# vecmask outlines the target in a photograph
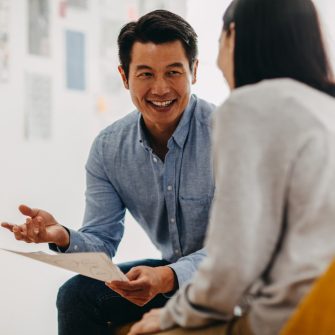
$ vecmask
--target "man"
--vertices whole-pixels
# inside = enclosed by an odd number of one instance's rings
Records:
[[[83,226],[79,231],[68,229],[59,224],[52,215],[42,210],[20,206],[21,213],[28,216],[26,223],[19,226],[6,223],[1,225],[13,232],[16,239],[28,242],[49,242],[51,249],[66,252],[102,251],[113,257],[123,234],[125,210],[128,209],[162,253],[162,260],[143,260],[119,265],[130,282],[112,282],[107,284],[82,276],[76,276],[64,284],[59,291],[57,302],[59,321],[59,334],[109,334],[108,328],[139,319],[144,313],[154,307],[161,307],[176,289],[191,278],[204,254],[202,247],[207,225],[209,210],[214,191],[210,153],[210,117],[214,106],[191,95],[191,85],[195,83],[198,63],[197,56],[197,37],[191,26],[182,18],[168,11],[158,10],[147,14],[135,22],[129,23],[122,28],[118,38],[120,64],[119,69],[125,88],[129,90],[133,102],[137,110],[103,130],[93,143],[86,167],[87,173],[86,207]]]

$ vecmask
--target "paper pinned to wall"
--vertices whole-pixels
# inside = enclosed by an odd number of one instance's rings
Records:
[[[7,82],[9,78],[9,0],[0,0],[0,82]]]
[[[66,30],[66,74],[67,88],[77,90],[85,90],[86,85],[85,78],[85,37],[84,33],[76,31]]]
[[[98,252],[59,254],[50,254],[43,252],[23,252],[0,248],[2,250],[23,256],[71,271],[105,282],[109,282],[113,280],[128,281],[128,279],[122,272],[105,253]]]
[[[28,50],[30,54],[41,56],[50,56],[50,15],[49,0],[29,0],[28,5]]]
[[[51,136],[51,105],[52,107],[51,98],[51,80],[49,76],[32,73],[25,73],[25,84],[26,90],[25,95],[25,137],[28,139],[49,139]]]

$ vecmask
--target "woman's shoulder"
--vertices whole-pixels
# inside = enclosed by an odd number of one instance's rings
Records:
[[[332,127],[335,131],[335,99],[329,95],[319,91],[309,86],[292,79],[286,78],[279,79],[265,80],[253,85],[248,85],[234,90],[229,97],[220,107],[221,113],[234,114],[234,117],[241,117],[245,119],[252,119],[256,121],[259,118],[264,119],[269,119],[273,121],[282,123],[291,122],[304,123],[304,121],[310,123],[320,123]]]
[[[335,99],[331,96],[307,85],[303,83],[290,78],[279,78],[277,79],[273,79],[263,80],[255,84],[247,85],[234,90],[229,98],[235,101],[245,102],[249,103],[254,102],[258,104],[261,103],[268,103],[282,101],[295,99],[297,101],[306,99],[306,97],[311,96],[315,100],[327,100],[329,104],[335,104]]]

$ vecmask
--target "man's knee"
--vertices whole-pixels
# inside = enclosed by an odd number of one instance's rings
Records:
[[[90,300],[89,295],[93,293],[94,290],[92,288],[93,284],[93,280],[83,276],[79,275],[74,277],[73,277],[64,283],[59,289],[57,297],[56,305],[59,310],[64,311],[73,309],[74,306],[81,306]]]
[[[72,278],[67,281],[59,288],[57,296],[56,305],[58,310],[62,310],[63,311],[68,309],[69,308],[73,308],[76,298],[75,296],[77,295],[76,293],[79,287],[73,284],[76,280],[77,276]]]
[[[69,310],[73,310],[74,305],[78,307],[76,308],[82,309],[87,307],[97,309],[101,307],[104,303],[106,299],[107,301],[112,298],[119,297],[119,295],[108,288],[103,282],[80,275],[76,275],[78,276],[73,277],[64,283],[60,288],[58,292],[56,305],[57,305],[58,310],[64,311]]]

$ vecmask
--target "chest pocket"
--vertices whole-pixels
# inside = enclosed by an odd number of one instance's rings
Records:
[[[182,229],[189,239],[193,239],[193,242],[202,243],[205,236],[209,219],[209,215],[211,203],[213,197],[207,195],[200,198],[187,198],[180,196],[179,199],[179,207],[180,215],[182,222]]]

